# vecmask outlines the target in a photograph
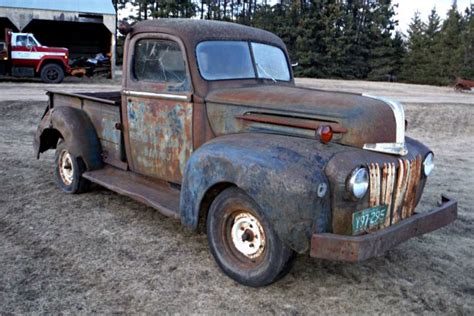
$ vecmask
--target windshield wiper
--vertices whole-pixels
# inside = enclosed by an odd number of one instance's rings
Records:
[[[269,77],[270,77],[270,78],[273,82],[277,83],[277,80],[266,71],[265,68],[258,63],[255,63],[258,68],[262,70],[263,73]],[[269,78],[264,78],[267,79]]]

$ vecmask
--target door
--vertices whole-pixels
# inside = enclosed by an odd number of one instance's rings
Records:
[[[193,150],[192,131],[193,106],[191,100],[191,86],[183,47],[179,40],[167,35],[144,34],[133,37],[128,44],[127,63],[127,77],[122,95],[122,112],[126,139],[127,159],[131,170],[141,174],[158,178],[175,183],[180,183],[186,163]]]
[[[37,63],[43,56],[43,54],[37,52],[37,48],[38,44],[34,38],[30,35],[25,33],[19,33],[17,34],[13,34],[12,39],[12,49],[11,53],[12,65],[15,67],[36,67]]]

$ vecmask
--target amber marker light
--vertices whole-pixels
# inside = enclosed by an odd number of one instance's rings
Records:
[[[323,125],[319,127],[316,132],[316,135],[323,144],[325,144],[329,143],[332,139],[333,135],[333,131],[331,127],[328,125]]]

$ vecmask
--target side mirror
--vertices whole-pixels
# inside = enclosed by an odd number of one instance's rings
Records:
[[[123,20],[119,22],[119,24],[118,29],[121,34],[125,36],[131,32],[133,28],[132,27],[126,20]]]

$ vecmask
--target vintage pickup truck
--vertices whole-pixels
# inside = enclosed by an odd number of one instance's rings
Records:
[[[357,262],[379,255],[407,239],[435,230],[454,221],[457,215],[457,202],[443,196],[438,208],[422,213],[414,212],[433,166],[433,153],[423,144],[404,135],[406,125],[403,107],[399,103],[372,96],[295,87],[290,61],[283,41],[269,32],[232,23],[175,19],[160,19],[121,27],[126,36],[122,90],[117,92],[73,94],[49,91],[49,104],[41,120],[34,142],[37,155],[49,149],[56,149],[55,181],[67,193],[85,192],[91,181],[144,203],[196,230],[202,229],[207,233],[210,249],[218,264],[228,276],[247,286],[264,286],[277,280],[288,272],[296,254],[307,254],[316,258]]]

